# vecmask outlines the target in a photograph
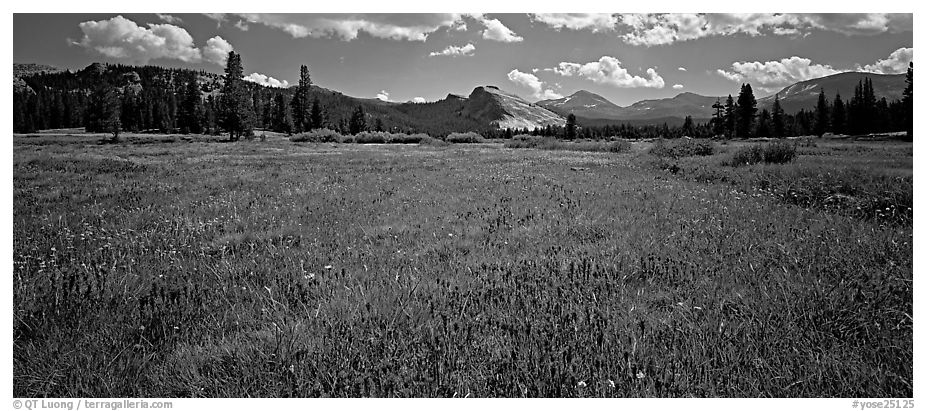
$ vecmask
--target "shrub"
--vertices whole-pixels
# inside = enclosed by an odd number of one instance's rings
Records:
[[[334,142],[341,142],[344,137],[336,131],[325,128],[320,129],[315,129],[308,132],[298,134],[290,137],[290,141],[297,142],[327,143]]]
[[[792,161],[796,154],[796,146],[783,142],[775,142],[769,144],[753,145],[739,149],[734,153],[727,165],[736,166],[761,163],[774,164],[783,164]]]
[[[385,144],[387,139],[387,133],[383,132],[365,132],[367,131],[358,133],[354,137],[356,143],[361,144]]]
[[[429,137],[427,134],[420,133],[414,134],[394,133],[385,133],[388,135],[386,141],[387,143],[394,144],[413,144],[420,143],[424,138]]]
[[[540,137],[525,135],[517,135],[503,145],[507,148],[531,148],[547,150],[583,151],[588,152],[609,152],[616,153],[629,151],[631,147],[631,142],[624,140],[617,140],[608,142],[590,141],[569,142],[561,141],[551,137]]]
[[[424,145],[439,147],[447,146],[451,143],[425,135],[420,141],[419,144]]]
[[[467,132],[465,133],[452,133],[448,135],[445,139],[446,142],[457,144],[458,143],[479,143],[484,141],[484,138],[480,135],[476,133],[472,132]]]
[[[671,142],[660,138],[650,150],[650,154],[660,157],[668,157],[675,158],[695,156],[708,156],[714,154],[714,148],[713,143],[707,140],[683,139]]]

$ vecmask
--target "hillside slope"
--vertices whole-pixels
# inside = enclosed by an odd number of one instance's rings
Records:
[[[465,103],[464,114],[479,121],[498,126],[500,128],[527,128],[531,129],[551,125],[561,125],[566,122],[561,116],[541,106],[530,103],[518,96],[501,90],[494,86],[475,87]]]
[[[824,90],[825,94],[831,103],[838,92],[844,102],[852,98],[856,86],[867,77],[871,79],[875,94],[879,99],[883,97],[890,101],[902,98],[902,94],[905,87],[905,74],[888,75],[859,72],[845,72],[829,76],[799,82],[786,87],[777,93],[783,110],[787,113],[793,114],[802,109],[811,110],[815,108],[820,90]],[[757,100],[759,110],[770,109],[774,102],[775,94]]]

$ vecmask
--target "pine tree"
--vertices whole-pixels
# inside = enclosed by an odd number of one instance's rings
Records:
[[[784,119],[785,115],[780,103],[778,94],[776,94],[771,113],[771,130],[772,136],[779,138],[783,137],[785,133],[785,124]]]
[[[315,97],[313,100],[310,115],[311,124],[311,128],[314,129],[324,128],[325,125],[324,116],[321,109],[320,104],[318,97]]]
[[[229,52],[220,102],[221,107],[220,120],[220,125],[229,132],[230,141],[237,141],[242,136],[250,133],[252,112],[249,106],[250,99],[244,84],[240,54]]]
[[[93,87],[90,94],[87,109],[87,118],[85,129],[88,132],[100,132],[113,133],[112,141],[118,140],[118,136],[121,129],[120,108],[120,100],[116,90],[106,77],[105,69],[101,69],[93,73]]]
[[[710,122],[712,129],[712,133],[716,136],[723,135],[724,131],[724,105],[721,103],[719,97],[716,102],[712,106],[714,112],[712,118]]]
[[[737,122],[736,117],[737,107],[732,97],[732,95],[728,95],[724,108],[724,122],[725,136],[728,138],[733,138]]]
[[[681,131],[684,136],[692,136],[694,133],[694,126],[692,117],[690,115],[686,115]]]
[[[363,110],[362,105],[358,105],[352,115],[349,122],[348,128],[350,134],[354,135],[361,132],[366,130],[366,121],[365,114]]]
[[[845,133],[846,121],[846,108],[838,92],[837,93],[833,103],[831,117],[831,129],[834,134],[841,134]]]
[[[203,108],[201,92],[196,73],[191,73],[187,81],[182,103],[180,109],[178,123],[181,133],[191,133],[198,134],[202,133],[202,126]]]
[[[286,102],[284,93],[280,92],[275,95],[271,110],[271,130],[277,132],[290,134],[293,128],[291,116],[289,112],[289,108]]]
[[[903,96],[902,101],[904,113],[903,119],[906,132],[906,136],[908,140],[912,140],[913,132],[913,64],[911,60],[909,64],[906,75],[906,86],[903,92]]]
[[[377,117],[374,122],[374,131],[380,132],[384,131],[384,126],[383,122],[381,118]]]
[[[815,116],[814,135],[821,136],[830,129],[829,105],[822,88],[818,96],[818,100],[815,111]]]
[[[568,140],[574,140],[577,134],[576,129],[576,116],[571,112],[567,117],[565,129],[565,138]]]
[[[748,138],[752,133],[752,128],[755,121],[756,109],[757,104],[750,84],[745,84],[741,86],[740,93],[737,100],[735,134],[738,137]]]
[[[758,122],[756,128],[756,137],[769,137],[771,133],[771,125],[772,121],[770,113],[767,109],[763,109],[758,117]]]
[[[300,70],[300,76],[298,84],[296,88],[294,96],[291,102],[292,110],[292,114],[295,130],[297,133],[310,130],[315,126],[311,121],[308,111],[309,109],[309,92],[311,85],[311,79],[306,65],[301,65]]]

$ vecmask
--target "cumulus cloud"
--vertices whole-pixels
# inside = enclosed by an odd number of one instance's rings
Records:
[[[285,88],[289,87],[288,81],[284,80],[281,81],[269,76],[256,72],[242,78],[245,80],[266,86],[281,88]]]
[[[538,13],[530,15],[532,20],[543,23],[558,30],[562,29],[579,30],[588,29],[594,32],[613,30],[619,21],[618,17],[612,14],[592,13]]]
[[[193,38],[185,29],[169,24],[149,24],[147,28],[138,26],[135,22],[120,15],[107,20],[80,22],[79,27],[83,34],[83,38],[74,44],[93,50],[105,56],[117,59],[127,60],[135,63],[146,64],[151,60],[160,58],[180,60],[186,62],[198,62],[201,58],[200,50],[194,46]]]
[[[219,36],[215,36],[207,41],[202,51],[203,58],[207,61],[218,65],[225,66],[229,52],[233,50],[233,46],[228,42]]]
[[[336,37],[347,41],[355,39],[361,31],[373,37],[398,40],[425,41],[428,35],[440,29],[454,27],[460,20],[463,15],[450,13],[444,14],[387,14],[239,14],[238,17],[249,23],[264,25],[282,30],[295,38],[312,37]]]
[[[717,73],[730,80],[740,83],[749,83],[754,87],[767,92],[774,91],[788,85],[805,80],[827,76],[841,72],[828,65],[814,63],[809,59],[796,56],[792,56],[778,61],[756,62],[734,62],[729,70],[718,69]]]
[[[602,56],[599,60],[582,64],[567,62],[561,62],[558,66],[553,68],[552,71],[562,76],[571,77],[575,76],[585,78],[599,84],[607,84],[624,88],[664,88],[665,82],[653,67],[646,70],[646,77],[631,75],[618,59],[610,56]]]
[[[390,101],[389,98],[389,94],[387,91],[383,90],[381,90],[378,94],[377,92],[376,98],[382,101]]]
[[[522,72],[516,69],[512,69],[507,75],[509,80],[515,83],[528,88],[531,89],[532,97],[539,99],[558,99],[564,97],[560,94],[555,92],[550,88],[546,88],[543,82],[539,78],[532,74]]]
[[[896,32],[912,30],[912,14],[855,13],[851,14],[769,14],[765,13],[747,14],[623,14],[619,16],[620,24],[627,30],[621,37],[627,43],[633,45],[655,46],[713,36],[723,36],[739,34],[754,36],[770,34],[775,35],[802,35],[814,30],[839,32],[848,35],[870,35],[888,32]]]
[[[490,19],[484,18],[481,22],[485,25],[486,29],[482,33],[483,38],[485,39],[503,42],[519,42],[523,41],[523,37],[517,35],[497,19]]]
[[[879,60],[873,64],[869,64],[859,68],[859,70],[869,72],[883,74],[894,74],[905,73],[909,64],[913,59],[913,47],[908,48],[900,48],[891,53],[888,58]]]
[[[237,28],[242,31],[248,31],[249,27],[247,23],[243,20],[239,20],[233,25]]]
[[[454,46],[452,45],[440,51],[432,52],[428,55],[432,57],[437,56],[472,56],[475,49],[475,47],[473,44],[469,43],[463,46]]]
[[[678,67],[679,72],[680,71],[683,71],[684,72],[688,70],[684,67]]]
[[[676,90],[680,90],[684,88],[684,85],[680,84],[676,84],[671,87]]]
[[[162,21],[167,22],[165,23],[177,24],[182,23],[182,19],[178,17],[170,15],[171,14],[164,14],[156,13],[156,16]]]
[[[172,59],[190,63],[198,63],[204,61],[224,65],[227,53],[234,48],[226,41],[218,36],[209,39],[202,50],[195,46],[192,36],[183,28],[170,24],[148,24],[148,27],[142,27],[120,15],[106,20],[81,22],[78,26],[83,33],[82,39],[72,43],[114,59],[118,59],[140,64],[145,64],[154,59]]]
[[[411,102],[416,103],[426,103],[426,99],[422,97],[414,97],[411,101]]]

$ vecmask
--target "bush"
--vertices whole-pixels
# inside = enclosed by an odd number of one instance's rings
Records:
[[[728,165],[736,167],[737,166],[762,163],[773,164],[784,164],[792,161],[797,154],[795,146],[784,142],[776,142],[771,144],[753,145],[742,148],[736,151],[731,158]]]
[[[714,154],[714,148],[713,143],[707,140],[685,139],[674,141],[668,141],[660,138],[650,150],[650,154],[660,157],[666,157],[675,158],[695,156],[708,156]]]
[[[447,146],[451,143],[425,135],[420,141],[419,144],[424,145],[439,147]]]
[[[368,132],[364,131],[364,132],[357,133],[354,137],[357,144],[385,144],[387,139],[387,133],[383,132]]]
[[[559,150],[574,151],[597,152],[609,152],[616,153],[629,151],[631,147],[631,142],[624,140],[617,140],[608,142],[588,141],[569,142],[561,141],[551,137],[539,137],[527,135],[517,135],[503,145],[507,148],[532,148],[546,150]]]
[[[290,137],[290,141],[297,142],[328,143],[335,142],[342,142],[344,136],[333,130],[325,128],[321,129],[315,129],[308,132],[298,134]]]
[[[465,133],[452,133],[448,135],[445,139],[446,142],[457,144],[458,143],[479,143],[484,141],[484,138],[480,135],[476,133],[472,132],[467,132]]]
[[[415,144],[420,143],[425,138],[429,138],[428,134],[419,133],[415,134],[391,133],[386,133],[387,135],[386,142],[392,144]]]

